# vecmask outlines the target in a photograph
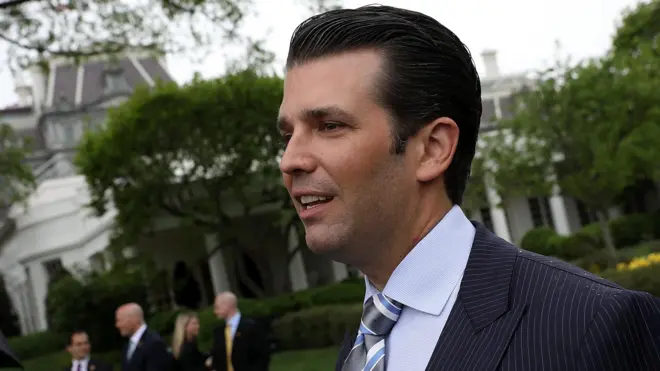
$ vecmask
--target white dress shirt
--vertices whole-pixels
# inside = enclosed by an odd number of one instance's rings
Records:
[[[232,342],[234,338],[239,324],[241,319],[241,313],[237,312],[230,318],[226,321],[226,323],[231,329],[231,334]]]
[[[386,360],[387,370],[396,371],[421,371],[425,370],[456,300],[465,268],[467,264],[476,231],[459,206],[454,206],[449,212],[412,250],[395,269],[383,290],[383,294],[401,303],[405,306],[396,324],[386,340]],[[366,285],[365,301],[379,291],[365,277]]]
[[[83,358],[85,359],[77,360],[73,360],[72,362],[72,366],[71,371],[88,371],[89,358]],[[80,370],[78,367],[80,363]]]
[[[146,324],[142,324],[134,334],[130,337],[128,350],[127,353],[127,359],[131,358],[142,336],[146,330],[147,328]]]

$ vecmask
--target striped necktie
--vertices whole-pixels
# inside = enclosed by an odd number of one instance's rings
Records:
[[[366,301],[357,338],[343,366],[342,371],[382,371],[386,370],[385,359],[385,339],[392,329],[399,317],[404,306],[380,293],[373,296]]]

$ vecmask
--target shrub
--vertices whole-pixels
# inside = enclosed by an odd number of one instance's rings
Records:
[[[660,252],[660,242],[646,242],[637,246],[627,247],[619,250],[617,255],[618,263],[627,263],[637,257],[649,255],[654,252]],[[591,254],[577,260],[573,261],[574,264],[584,269],[598,274],[608,268],[609,260],[605,250],[601,249]]]
[[[556,256],[567,261],[573,261],[594,254],[601,247],[594,239],[593,237],[586,233],[578,232],[569,236],[559,236],[559,235],[551,237],[549,242],[556,253]]]
[[[273,326],[274,337],[280,349],[304,349],[334,346],[341,343],[347,331],[356,330],[359,325],[362,312],[362,304],[354,304],[350,305],[340,305],[317,307],[287,314],[274,321]]]
[[[611,269],[601,274],[602,277],[617,283],[625,288],[633,290],[647,292],[657,297],[660,297],[660,264],[650,264],[644,267],[639,267],[635,269],[629,269],[619,270]]]
[[[636,245],[642,242],[651,240],[657,237],[660,237],[655,235],[654,227],[655,222],[654,215],[644,214],[631,214],[622,216],[611,221],[610,226],[616,247],[621,248]]]
[[[556,245],[551,243],[551,239],[558,235],[552,228],[545,226],[531,229],[523,236],[520,246],[525,250],[548,256],[557,256]]]
[[[13,337],[8,339],[9,344],[16,354],[18,358],[22,360],[36,357],[55,352],[62,352],[66,346],[68,335],[49,331],[45,331],[24,335],[25,336]]]
[[[122,304],[130,302],[135,302],[141,305],[148,314],[149,308],[146,300],[147,294],[142,272],[118,269],[100,274],[92,274],[81,280],[71,277],[63,278],[53,285],[47,296],[47,306],[52,314],[52,330],[59,333],[69,333],[76,329],[85,329],[88,333],[95,349],[102,351],[119,349],[125,343],[114,326],[115,309]]]

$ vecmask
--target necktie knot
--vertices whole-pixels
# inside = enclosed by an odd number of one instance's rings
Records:
[[[399,318],[403,308],[402,304],[394,300],[389,298],[383,294],[379,293],[369,298],[366,302],[364,308],[359,333],[366,335],[387,336],[395,325]]]

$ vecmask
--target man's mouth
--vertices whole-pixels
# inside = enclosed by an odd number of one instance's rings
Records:
[[[318,206],[325,203],[332,201],[333,197],[326,196],[306,195],[307,196],[302,196],[298,199],[302,206],[304,210],[310,209]]]

